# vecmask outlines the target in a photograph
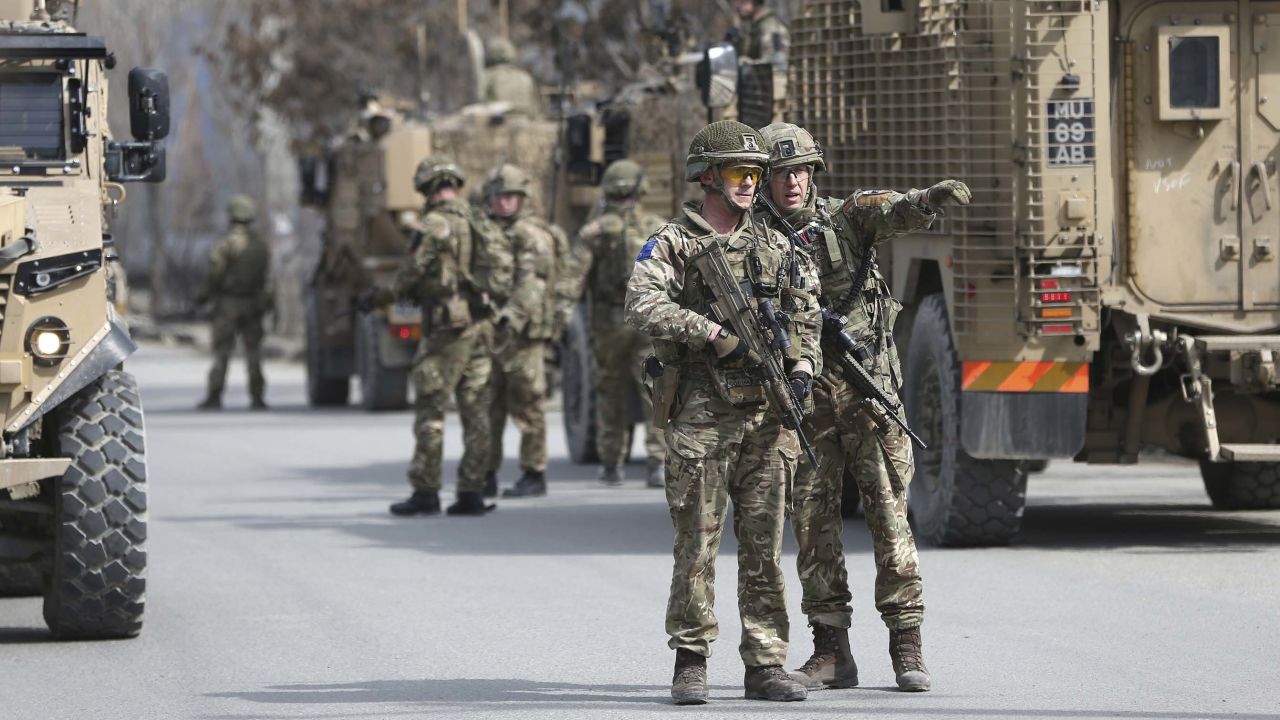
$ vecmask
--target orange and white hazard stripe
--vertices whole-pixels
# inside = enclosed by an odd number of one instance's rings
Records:
[[[1040,392],[1049,393],[1087,393],[1089,389],[1088,363],[1081,362],[997,361],[967,361],[963,363],[962,390],[970,392],[997,392],[1020,393]]]

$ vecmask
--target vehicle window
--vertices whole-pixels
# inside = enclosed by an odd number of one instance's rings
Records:
[[[63,140],[62,83],[59,75],[0,75],[0,150],[18,149],[29,160],[57,160],[63,158]]]
[[[1188,36],[1169,38],[1169,103],[1171,108],[1185,109],[1196,108],[1218,108],[1220,104],[1220,38],[1213,36]]]

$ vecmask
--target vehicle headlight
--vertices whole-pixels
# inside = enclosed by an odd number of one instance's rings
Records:
[[[44,317],[35,321],[29,328],[26,335],[26,346],[36,364],[46,366],[55,365],[67,357],[70,346],[70,330],[64,322],[54,317]]]

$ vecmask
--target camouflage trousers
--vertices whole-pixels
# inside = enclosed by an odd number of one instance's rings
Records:
[[[593,322],[591,332],[596,400],[597,428],[596,446],[602,465],[619,465],[625,462],[629,449],[626,445],[631,427],[631,405],[633,394],[640,398],[644,419],[652,418],[652,405],[649,393],[643,383],[643,362],[652,351],[651,340],[622,323]],[[645,449],[649,465],[663,464],[666,452],[664,434],[646,422]]]
[[[257,301],[249,298],[224,298],[217,300],[212,319],[212,347],[214,362],[208,376],[207,397],[220,398],[223,393],[228,365],[238,337],[242,340],[248,373],[249,393],[252,399],[263,399],[265,388],[265,378],[262,371],[261,358],[261,347],[264,336],[263,314]]]
[[[451,395],[455,397],[463,431],[464,451],[458,470],[457,492],[482,492],[489,454],[491,355],[487,344],[489,325],[480,323],[459,331],[437,331],[424,338],[415,356],[412,378],[415,390],[414,451],[408,470],[408,479],[415,491],[438,492],[441,488],[441,473],[445,417]]]
[[[680,409],[667,428],[666,497],[675,531],[673,575],[665,621],[671,649],[683,648],[710,657],[712,643],[718,636],[718,623],[714,612],[716,559],[730,500],[734,533],[738,542],[738,602],[742,631],[739,652],[746,665],[783,664],[790,636],[780,548],[785,521],[786,489],[792,481],[800,446],[794,433],[783,429],[778,418],[761,407],[737,408],[720,399],[712,387],[686,380],[680,384]]]
[[[891,629],[910,628],[922,624],[924,608],[917,550],[907,519],[907,489],[912,478],[914,463],[910,439],[894,424],[887,433],[881,430],[863,408],[863,397],[835,374],[826,372],[814,386],[815,411],[805,422],[806,434],[814,444],[822,473],[817,473],[805,462],[798,470],[792,494],[792,524],[799,548],[797,562],[803,592],[802,611],[811,622],[846,628],[851,625],[851,601],[842,542],[841,489],[846,472],[857,482],[876,565],[875,604],[885,624]]]
[[[514,337],[507,333],[497,332],[492,351],[492,373],[490,409],[490,438],[487,470],[494,473],[500,468],[504,455],[502,438],[507,416],[511,417],[521,434],[519,461],[522,470],[543,472],[547,466],[545,403],[547,392],[545,367],[548,341]]]

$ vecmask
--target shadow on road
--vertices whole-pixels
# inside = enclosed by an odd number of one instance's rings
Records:
[[[489,704],[489,711],[519,713],[522,706],[527,710],[566,707],[580,713],[592,705],[631,704],[671,705],[666,685],[592,685],[508,679],[427,679],[414,680],[275,685],[257,691],[209,693],[204,697],[234,699],[263,704],[296,705],[377,704],[377,716],[411,714],[419,711],[388,712],[384,704],[423,705],[454,705],[478,711]],[[790,705],[742,700],[740,686],[712,686],[711,703],[701,709],[708,712],[731,711],[734,715],[811,716],[832,714],[849,715],[854,700],[858,716],[910,716],[1078,719],[1095,718],[1126,718],[1132,720],[1188,720],[1226,718],[1241,720],[1279,720],[1280,714],[1149,711],[1117,709],[1015,709],[938,707],[946,696],[925,698],[898,693],[875,693],[876,705],[866,705],[868,689],[813,695],[804,704]],[[272,717],[261,713],[204,716],[227,720]]]
[[[1175,505],[1103,504],[1082,502],[1078,504],[1033,505],[1026,509],[1021,534],[1015,541],[1015,547],[1042,550],[1128,549],[1134,552],[1149,553],[1192,551],[1234,553],[1255,552],[1280,543],[1280,514],[1272,513],[1214,511],[1203,505]],[[1274,518],[1270,523],[1261,518]]]

